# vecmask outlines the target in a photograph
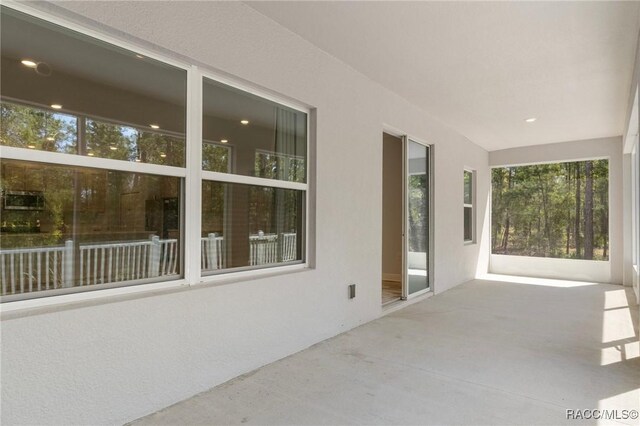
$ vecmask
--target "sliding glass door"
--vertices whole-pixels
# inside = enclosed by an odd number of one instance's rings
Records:
[[[405,137],[405,235],[404,288],[405,298],[430,290],[430,228],[431,184],[430,148]]]

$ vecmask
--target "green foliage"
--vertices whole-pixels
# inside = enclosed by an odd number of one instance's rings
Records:
[[[229,167],[230,149],[227,147],[205,142],[202,148],[202,164],[203,170],[224,173],[229,173]]]
[[[608,260],[608,160],[595,160],[587,162],[557,163],[493,169],[492,175],[492,253],[527,256]]]
[[[409,231],[408,235],[409,251],[414,252],[426,252],[428,245],[428,229],[429,223],[428,216],[428,208],[429,200],[427,175],[423,173],[424,174],[410,175],[408,181],[408,209]]]
[[[77,119],[69,115],[51,112],[30,107],[6,103],[2,102],[0,106],[0,144],[8,146],[66,153],[74,153],[77,148]]]

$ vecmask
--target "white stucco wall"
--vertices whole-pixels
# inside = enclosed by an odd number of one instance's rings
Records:
[[[67,2],[54,6],[46,3],[33,5],[130,41],[223,72],[317,108],[316,232],[314,269],[284,275],[215,286],[200,286],[6,313],[2,317],[2,424],[119,424],[149,413],[378,317],[381,313],[381,268],[382,134],[384,126],[391,126],[435,145],[435,290],[436,294],[475,277],[476,270],[487,270],[487,256],[478,264],[479,247],[488,248],[488,242],[479,227],[478,244],[463,245],[462,187],[464,166],[478,170],[478,224],[485,224],[489,182],[488,153],[407,102],[242,3],[208,2]],[[357,283],[357,298],[347,300],[347,283]]]
[[[625,122],[623,142],[623,162],[624,168],[623,191],[624,217],[624,256],[624,268],[623,281],[625,285],[631,286],[639,280],[638,272],[634,269],[633,248],[634,241],[632,237],[633,230],[632,219],[633,188],[632,181],[632,162],[631,155],[632,149],[637,139],[638,129],[640,121],[639,93],[640,71],[640,34],[639,36],[635,56],[634,68],[631,87],[628,99],[627,114]],[[637,299],[640,299],[640,293],[635,285]]]
[[[584,160],[596,158],[609,158],[609,238],[610,250],[608,262],[561,259],[552,259],[510,256],[491,255],[490,269],[492,273],[563,279],[580,280],[621,284],[623,271],[623,200],[622,181],[623,177],[622,137],[604,138],[560,143],[495,151],[489,153],[491,167],[532,164],[536,163]]]

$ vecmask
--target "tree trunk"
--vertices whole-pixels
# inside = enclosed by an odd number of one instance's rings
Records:
[[[590,160],[585,163],[585,197],[584,216],[585,220],[584,239],[584,259],[589,260],[593,260],[593,238],[594,234],[593,229],[593,187],[592,168],[593,164]]]
[[[551,255],[550,248],[553,247],[551,240],[551,235],[550,231],[549,218],[548,196],[546,188],[541,176],[538,175],[539,182],[542,195],[543,206],[544,228],[544,232],[543,247],[544,257],[548,257]]]
[[[571,222],[572,224],[571,208],[569,207],[567,211],[567,216],[566,239],[566,245],[565,256],[569,258],[571,243],[571,228],[572,230]],[[567,194],[571,191],[572,185],[572,163],[566,163]]]
[[[567,216],[566,238],[566,249],[565,253],[567,257],[568,257],[570,250],[570,245],[571,233],[570,235],[571,227],[571,216],[570,211]]]
[[[508,244],[510,229],[510,214],[509,210],[511,206],[507,206],[506,209],[507,218],[506,219],[505,230],[503,238],[502,247],[503,254],[508,254]],[[513,185],[512,182],[512,168],[508,168],[508,190],[511,190]]]
[[[508,244],[510,225],[510,218],[508,214],[507,213],[507,217],[506,221],[504,235],[503,233],[502,250],[503,254],[508,254]]]
[[[603,188],[600,192],[600,202],[601,206],[606,206],[602,209],[601,220],[600,233],[603,239],[603,260],[608,260],[608,235],[609,231],[608,212],[608,185],[602,185]]]

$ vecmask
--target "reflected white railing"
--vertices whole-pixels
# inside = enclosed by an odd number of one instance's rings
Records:
[[[261,232],[249,236],[249,265],[254,266],[293,261],[297,259],[297,252],[296,233],[270,234],[265,234]],[[201,239],[201,265],[203,270],[209,271],[226,268],[226,244],[223,236],[219,236],[215,233],[211,233]]]
[[[91,285],[148,278],[166,275],[172,275],[177,273],[178,250],[178,239],[172,239],[160,240],[158,236],[153,236],[148,240],[116,242],[93,244],[79,244],[79,285]]]
[[[52,289],[71,286],[73,282],[73,241],[68,241],[62,246],[56,246],[0,250],[0,274],[2,295]]]
[[[1,295],[16,294],[44,290],[73,287],[76,283],[80,286],[94,285],[177,274],[179,256],[177,239],[160,240],[156,235],[147,240],[126,241],[88,244],[79,244],[78,252],[74,252],[74,241],[70,240],[66,241],[64,246],[24,248],[0,250],[0,281]]]
[[[1,295],[17,294],[29,292],[72,287],[75,285],[84,286],[143,279],[177,274],[179,257],[178,239],[161,239],[156,235],[147,240],[125,241],[87,244],[79,244],[77,253],[74,249],[74,241],[68,240],[61,246],[10,249],[0,250],[0,283]],[[267,234],[261,233],[249,236],[249,266],[265,265],[293,261],[297,258],[296,233]],[[224,237],[213,233],[201,239],[201,268],[206,271],[222,269],[226,268],[226,245]]]
[[[270,264],[278,262],[278,234],[268,234],[260,233],[257,235],[250,235],[249,239],[250,245],[250,266]]]
[[[201,239],[201,268],[204,270],[212,270],[223,269],[225,264],[225,247],[224,238],[214,233],[210,233],[208,236]]]

